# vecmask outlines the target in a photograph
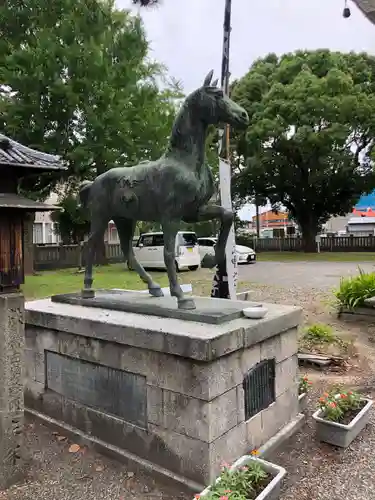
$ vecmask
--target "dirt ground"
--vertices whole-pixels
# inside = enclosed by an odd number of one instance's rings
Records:
[[[240,287],[252,290],[250,296],[252,300],[300,306],[303,310],[303,324],[300,328],[316,323],[322,323],[331,326],[339,338],[346,342],[353,343],[353,347],[346,353],[332,346],[322,346],[322,349],[335,354],[349,355],[348,363],[341,372],[339,377],[342,383],[365,384],[371,386],[375,371],[375,322],[371,323],[367,320],[351,320],[338,318],[333,291],[339,284],[341,277],[358,274],[358,265],[354,263],[342,262],[338,263],[330,262],[290,262],[286,263],[260,262],[253,266],[248,266],[244,269],[240,268]],[[311,371],[311,375],[317,379],[329,377],[335,380],[337,376],[337,372],[327,371],[324,375]],[[368,272],[375,269],[373,263],[362,263],[361,268]]]
[[[54,432],[50,428],[27,416],[25,428],[25,447],[27,456],[26,475],[23,483],[16,485],[5,491],[0,491],[0,500],[129,500],[191,500],[192,496],[153,479],[149,476],[138,472],[134,472],[116,460],[112,460],[85,447],[80,448],[73,453],[69,451],[73,443],[61,435]]]

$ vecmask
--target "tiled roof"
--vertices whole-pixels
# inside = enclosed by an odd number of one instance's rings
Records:
[[[354,2],[369,20],[371,22],[375,25],[375,0],[354,0]]]
[[[27,147],[9,138],[2,134],[0,134],[0,165],[3,165],[28,168],[33,168],[46,171],[57,170],[65,170],[66,168],[63,163],[62,159],[58,156],[40,152]]]

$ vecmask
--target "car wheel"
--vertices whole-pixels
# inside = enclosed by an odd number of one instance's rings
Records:
[[[188,269],[191,271],[195,271],[197,270],[199,266],[197,265],[193,265],[195,266],[188,266]]]

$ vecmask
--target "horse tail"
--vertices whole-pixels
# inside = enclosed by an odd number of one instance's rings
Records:
[[[90,189],[94,181],[90,181],[86,180],[81,183],[79,187],[79,191],[78,195],[80,203],[80,204],[83,208],[87,208],[88,200],[90,192]]]

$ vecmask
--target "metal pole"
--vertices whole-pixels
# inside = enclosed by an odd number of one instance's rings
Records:
[[[223,48],[221,74],[221,86],[227,96],[229,92],[229,77],[230,79],[229,64],[230,38],[231,26],[231,0],[225,0],[225,5],[223,31]],[[215,275],[213,281],[213,285],[211,295],[213,297],[230,299],[229,298],[235,299],[237,297],[230,297],[230,288],[235,288],[232,282],[233,287],[229,287],[228,279],[234,281],[234,276],[228,276],[227,267],[226,262],[222,265],[217,265]],[[229,133],[230,130],[228,125],[226,125],[223,133],[221,148],[219,148],[221,157],[229,162],[230,156],[230,150],[229,146],[230,142]],[[224,180],[220,174],[220,183],[224,182]],[[223,206],[223,198],[221,202]]]

